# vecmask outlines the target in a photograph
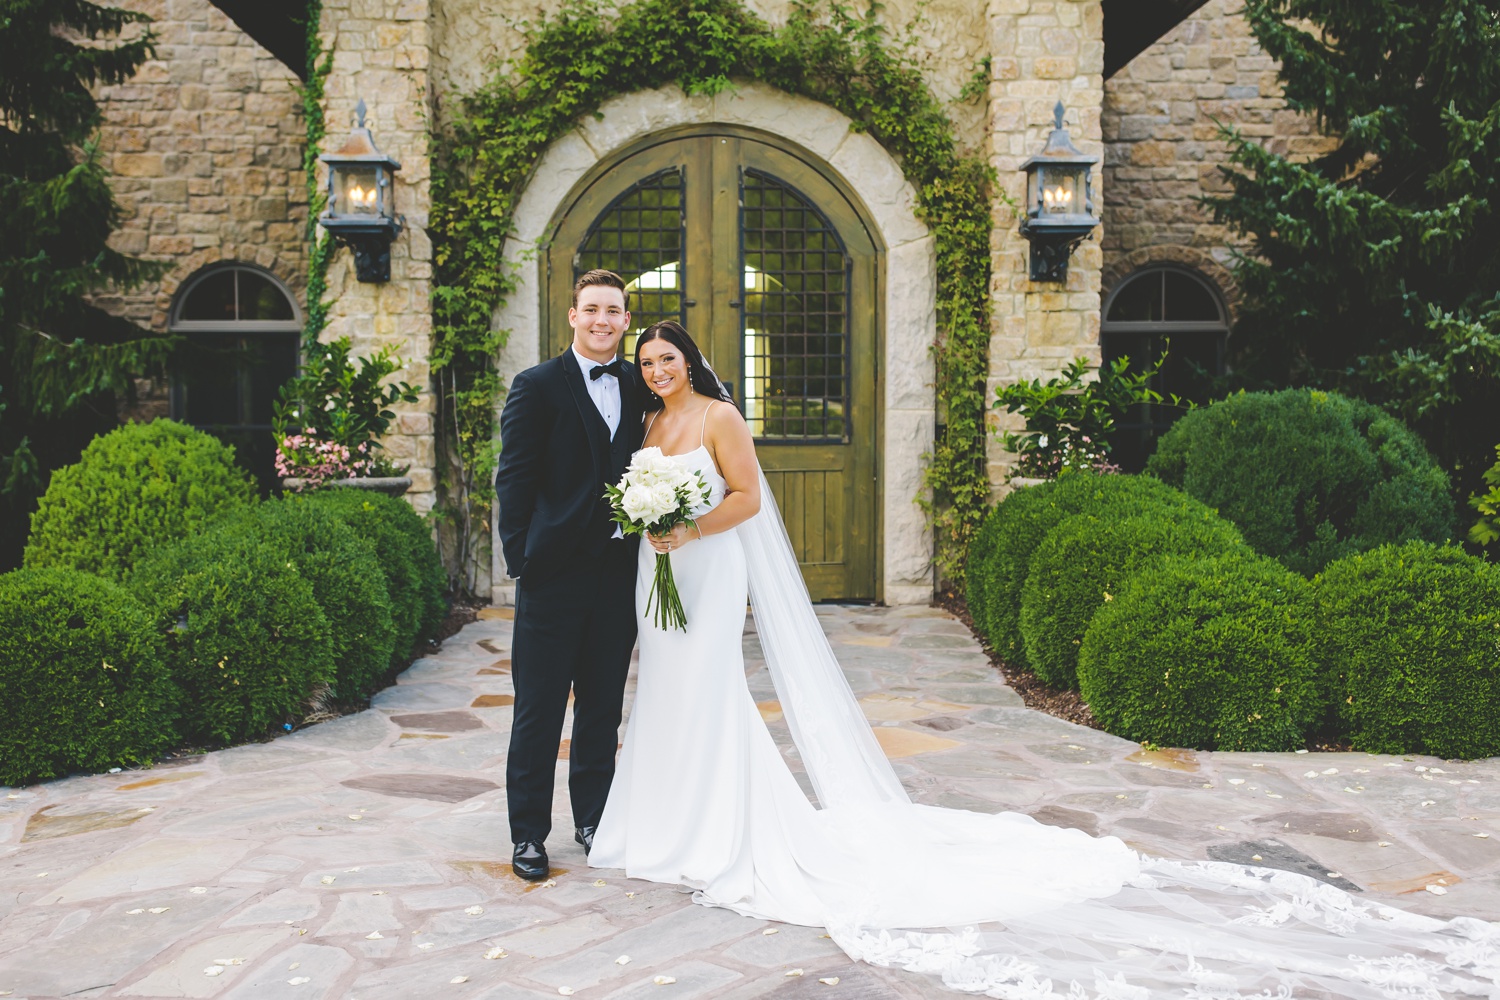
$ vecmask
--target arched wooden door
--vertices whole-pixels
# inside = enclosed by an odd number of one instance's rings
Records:
[[[878,381],[877,248],[857,210],[831,179],[794,151],[752,134],[726,130],[665,138],[629,154],[596,177],[566,209],[548,249],[544,327],[552,355],[564,350],[572,335],[565,321],[572,283],[583,271],[604,266],[624,276],[632,293],[632,325],[624,350],[633,357],[635,333],[663,318],[680,320],[698,342],[744,412],[814,600],[878,600]]]

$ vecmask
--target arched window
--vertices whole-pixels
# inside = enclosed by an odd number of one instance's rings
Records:
[[[1213,283],[1196,271],[1170,264],[1145,267],[1126,278],[1106,297],[1101,328],[1101,349],[1106,364],[1126,355],[1135,369],[1147,367],[1165,354],[1166,360],[1152,387],[1166,396],[1175,395],[1200,402],[1207,400],[1213,379],[1223,374],[1229,326],[1223,298]],[[1155,448],[1155,441],[1182,414],[1180,409],[1163,406],[1142,406],[1137,413],[1117,426],[1113,444],[1114,459],[1128,471],[1138,471]]]
[[[247,264],[226,264],[203,269],[185,282],[175,299],[170,317],[170,329],[186,338],[172,387],[172,416],[215,435],[235,446],[240,458],[266,489],[275,485],[274,446],[271,435],[272,408],[281,385],[297,373],[302,322],[299,309],[289,291],[270,274]]]

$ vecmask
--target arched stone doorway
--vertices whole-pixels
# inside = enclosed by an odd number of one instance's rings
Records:
[[[578,266],[610,266],[600,255],[611,253],[636,286],[635,325],[674,315],[709,345],[715,365],[757,424],[762,460],[787,512],[789,527],[815,597],[926,603],[932,591],[931,534],[918,503],[923,457],[931,450],[935,424],[931,348],[935,334],[935,273],[932,238],[914,214],[916,195],[889,154],[832,109],[755,84],[741,84],[733,94],[693,98],[672,87],[619,97],[549,149],[517,207],[514,237],[508,249],[519,287],[495,318],[511,335],[497,365],[505,378],[559,350],[566,344],[566,291]],[[493,598],[507,603],[512,592],[496,545]],[[828,289],[829,271],[843,273],[837,288]]]
[[[632,325],[624,349],[633,354],[635,335],[658,319],[676,319],[690,331],[743,410],[757,443],[758,452],[813,599],[872,600],[877,597],[876,560],[878,420],[878,247],[860,213],[836,183],[799,151],[766,135],[728,126],[709,126],[644,139],[593,173],[562,211],[548,250],[544,321],[550,355],[565,350],[571,338],[565,318],[574,279],[599,266],[620,272],[632,291]]]

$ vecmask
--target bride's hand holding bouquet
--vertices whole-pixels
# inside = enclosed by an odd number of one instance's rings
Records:
[[[711,490],[700,474],[654,446],[637,451],[620,482],[606,488],[606,497],[614,512],[613,519],[625,534],[667,535],[680,525],[694,526],[693,512],[708,502]],[[672,574],[670,555],[657,551],[654,577],[647,604],[647,614],[654,612],[657,628],[686,630],[685,614]]]

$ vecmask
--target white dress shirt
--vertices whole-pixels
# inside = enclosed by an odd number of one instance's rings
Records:
[[[606,373],[596,379],[589,377],[593,368],[601,367],[599,363],[583,356],[574,346],[572,350],[582,372],[589,395],[607,426],[612,441],[619,427],[622,406],[620,380],[612,374]],[[615,539],[623,538],[623,532],[617,525],[610,538]]]
[[[618,429],[621,416],[621,388],[618,378],[608,372],[596,379],[589,377],[593,368],[601,367],[599,363],[583,356],[574,346],[572,350],[583,374],[589,395],[607,426],[612,440]]]

